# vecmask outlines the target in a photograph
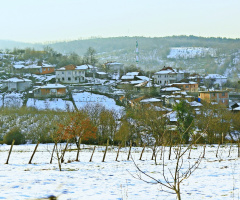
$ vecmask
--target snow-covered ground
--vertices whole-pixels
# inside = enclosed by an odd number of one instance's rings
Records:
[[[21,107],[23,104],[23,98],[22,100],[23,95],[21,93],[17,93],[13,92],[14,93],[1,93],[0,96],[0,107],[4,105],[6,107]]]
[[[102,162],[104,147],[97,147],[93,156],[93,161],[89,162],[92,152],[92,146],[81,145],[80,162],[67,162],[76,158],[76,151],[67,152],[65,156],[66,163],[63,164],[63,171],[59,172],[56,159],[53,160],[53,164],[49,164],[53,144],[40,144],[31,164],[27,164],[30,158],[35,145],[30,144],[25,145],[14,146],[8,165],[5,164],[10,146],[6,145],[0,145],[0,199],[30,199],[45,198],[51,195],[56,195],[60,200],[73,199],[86,199],[91,200],[100,199],[138,199],[171,200],[176,199],[176,196],[162,191],[160,186],[146,183],[133,177],[138,173],[132,160],[127,161],[128,152],[128,148],[122,148],[117,162],[115,161],[117,148],[110,147],[107,153],[105,162]],[[216,157],[217,146],[206,146],[206,154],[199,167],[188,179],[184,180],[181,186],[182,199],[189,200],[209,199],[220,200],[239,199],[240,193],[240,158],[237,158],[237,147],[233,145],[229,158],[229,145],[220,147],[218,153],[218,157]],[[142,162],[139,158],[142,148],[138,148],[132,148],[132,157],[136,163],[143,171],[156,178],[163,180],[162,174],[162,159],[161,161],[159,152],[156,160],[159,165],[155,165],[152,159],[152,150],[147,148],[143,155]],[[187,159],[188,153],[186,154],[182,168],[183,172],[188,166],[188,165],[194,163],[203,151],[203,146],[193,147],[190,154],[191,159]],[[172,170],[176,164],[175,153],[172,154],[171,160],[168,160],[168,154],[169,150],[166,146],[165,151],[165,172],[167,177],[171,180],[168,169]],[[73,144],[72,148],[76,148]]]
[[[29,98],[26,105],[28,106],[26,107],[32,107],[36,108],[40,110],[48,109],[55,110],[61,110],[65,111],[70,110],[74,110],[74,107],[72,102],[71,101],[63,100],[59,98],[57,98],[41,100],[33,98]]]
[[[95,94],[88,92],[83,92],[81,93],[73,93],[72,95],[76,105],[78,108],[82,108],[85,106],[90,105],[94,105],[92,106],[99,104],[104,106],[108,109],[113,109],[117,111],[122,112],[124,108],[120,106],[116,105],[116,103],[114,99],[106,97],[107,96]]]
[[[182,58],[186,59],[190,58],[199,57],[203,57],[207,55],[213,56],[212,57],[216,55],[216,49],[211,48],[197,47],[177,47],[175,48],[171,48],[170,51],[169,56],[168,54],[167,58],[173,58],[177,59]]]

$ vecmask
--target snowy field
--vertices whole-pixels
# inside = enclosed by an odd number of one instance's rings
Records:
[[[3,94],[5,93],[0,93],[0,107],[4,105],[4,106],[11,107],[21,107],[23,105],[23,101],[22,99],[23,95],[19,93],[16,93],[12,92],[14,93],[9,93]]]
[[[104,106],[108,109],[113,109],[120,112],[123,111],[124,108],[120,106],[116,105],[116,103],[114,99],[106,97],[107,96],[95,94],[88,92],[83,92],[81,93],[73,93],[72,95],[76,105],[78,108],[82,108],[85,106],[89,105],[93,105],[100,104]]]
[[[5,163],[8,155],[9,145],[0,145],[0,199],[34,199],[45,198],[51,195],[56,195],[60,200],[73,199],[71,200],[84,199],[90,200],[101,199],[136,199],[171,200],[176,199],[175,194],[171,194],[161,191],[161,188],[157,185],[148,184],[133,177],[138,173],[132,160],[127,161],[128,152],[128,148],[122,148],[117,163],[116,158],[117,147],[109,147],[105,162],[102,162],[104,147],[97,147],[93,156],[93,161],[89,162],[92,152],[92,146],[81,145],[80,162],[67,162],[76,158],[76,151],[67,152],[65,156],[66,163],[63,164],[63,171],[59,172],[56,158],[53,160],[53,164],[49,164],[53,144],[40,144],[31,164],[27,164],[36,145],[31,144],[25,145],[14,146],[8,165],[3,163]],[[187,200],[211,199],[218,200],[240,199],[240,160],[237,156],[237,147],[233,146],[229,155],[229,146],[220,147],[218,153],[218,157],[216,157],[217,146],[206,146],[206,154],[199,167],[188,179],[184,180],[181,186],[182,199]],[[132,148],[132,157],[141,169],[157,179],[164,180],[161,175],[162,169],[162,160],[160,160],[160,152],[157,157],[158,166],[151,160],[152,154],[152,150],[147,148],[143,154],[142,162],[139,159],[142,149],[143,148]],[[194,163],[203,151],[203,146],[193,147],[191,151],[190,159],[187,159],[188,151],[185,157],[182,170],[184,171],[190,163]],[[168,172],[168,167],[171,171],[174,168],[176,160],[173,153],[169,162],[168,155],[169,150],[166,146],[165,151],[165,163],[166,175],[171,181],[171,177]],[[71,148],[76,148],[74,144]]]
[[[29,98],[26,105],[28,106],[26,107],[32,107],[36,108],[40,110],[48,109],[55,110],[60,110],[65,111],[70,110],[74,110],[74,107],[72,102],[71,101],[63,100],[59,98],[56,98],[41,100],[33,98]]]

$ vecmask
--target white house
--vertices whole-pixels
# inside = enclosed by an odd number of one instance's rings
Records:
[[[13,77],[15,78],[12,78],[2,81],[2,88],[7,88],[9,92],[10,91],[24,91],[32,86],[32,81],[28,79],[23,78],[19,78]]]
[[[85,80],[85,74],[87,69],[89,69],[89,66],[85,65],[78,66],[72,65],[68,65],[66,66],[56,70],[56,80],[57,82],[66,83],[77,83],[84,82]]]
[[[162,86],[172,83],[177,82],[183,79],[184,77],[184,72],[179,70],[173,69],[170,67],[165,67],[158,72],[154,73],[153,77],[154,79],[154,83],[158,84],[158,85]]]

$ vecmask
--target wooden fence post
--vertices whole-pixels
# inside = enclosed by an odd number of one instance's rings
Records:
[[[52,152],[51,159],[50,160],[50,164],[52,164],[53,157],[56,145],[56,144],[55,142]]]
[[[139,161],[140,159],[141,161],[143,153],[145,149],[145,145],[146,147],[145,143],[144,146],[140,155]]]
[[[77,153],[76,160],[74,161],[79,161],[79,155],[81,142],[81,137],[78,142],[78,147],[77,145],[78,150],[77,148]]]
[[[121,146],[121,144],[120,142],[118,149],[117,155],[115,161],[117,161],[119,154]]]
[[[218,147],[216,153],[216,159],[218,156],[218,151],[220,146],[220,142],[219,141]]]
[[[191,153],[192,148],[190,148],[189,151],[188,159],[191,159],[190,155]]]
[[[32,155],[30,159],[28,165],[29,163],[30,165],[33,158],[35,153],[40,142],[38,141],[37,145],[36,145]]]
[[[155,143],[153,151],[151,160],[153,160],[155,156],[156,148],[156,143]]]
[[[107,140],[107,144],[105,150],[102,162],[106,161],[105,160],[106,155],[109,143],[109,140]]]
[[[8,164],[10,157],[10,153],[11,155],[12,150],[15,140],[13,140],[11,146],[8,156],[7,160],[5,164]]]
[[[61,163],[65,162],[64,161],[65,152],[66,152],[68,145],[68,140],[62,154]]]
[[[132,140],[130,140],[130,144],[128,156],[127,160],[129,160],[131,152],[132,144]]]
[[[205,158],[205,154],[206,144],[204,146],[203,154],[202,158]]]
[[[94,146],[92,154],[90,159],[89,162],[92,162],[93,155],[95,151],[96,146]]]
[[[171,154],[172,144],[170,144],[169,151],[169,155],[168,160],[172,159],[171,158]]]
[[[238,142],[238,157],[240,157],[240,139]]]
[[[228,157],[230,157],[232,145],[232,141],[230,147]]]

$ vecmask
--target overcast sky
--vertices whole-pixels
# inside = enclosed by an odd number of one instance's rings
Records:
[[[98,37],[133,36],[159,37],[177,35],[191,35],[209,37],[217,37],[240,38],[240,0],[0,0],[0,39],[4,39],[28,42],[39,42],[63,40],[72,40],[81,38]]]

